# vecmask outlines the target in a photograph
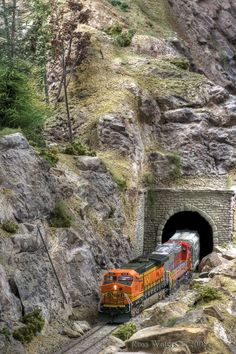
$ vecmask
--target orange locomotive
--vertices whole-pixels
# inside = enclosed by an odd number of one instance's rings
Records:
[[[134,315],[138,313],[144,308],[163,298],[173,290],[179,281],[189,276],[191,272],[197,267],[199,260],[199,253],[200,249],[199,236],[196,231],[177,231],[169,241],[161,245],[147,257],[139,257],[122,266],[121,269],[113,269],[105,273],[103,283],[100,289],[101,293],[99,305],[99,312],[114,322],[124,322],[130,319]]]

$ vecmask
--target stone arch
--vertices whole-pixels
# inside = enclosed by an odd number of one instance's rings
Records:
[[[202,216],[208,223],[211,227],[213,236],[214,243],[217,244],[218,242],[218,233],[216,225],[213,219],[204,211],[199,208],[189,204],[182,205],[184,206],[174,208],[168,211],[163,219],[163,221],[159,224],[156,237],[156,244],[160,244],[162,241],[162,236],[164,228],[169,219],[176,214],[183,212],[195,212]]]

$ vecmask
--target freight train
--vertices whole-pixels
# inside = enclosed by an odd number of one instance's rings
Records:
[[[103,283],[100,288],[100,299],[98,308],[100,316],[112,322],[121,323],[128,321],[133,316],[139,313],[145,308],[164,298],[174,290],[180,282],[190,277],[192,272],[196,269],[199,263],[200,245],[199,235],[196,231],[182,230],[176,232],[169,240],[155,249],[156,250],[147,256],[141,256],[127,263],[122,265],[120,269],[112,269],[104,274]]]

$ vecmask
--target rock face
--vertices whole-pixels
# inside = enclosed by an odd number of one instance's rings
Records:
[[[54,207],[56,192],[55,182],[53,177],[50,173],[48,164],[41,158],[34,151],[29,145],[26,139],[21,134],[18,133],[0,138],[0,177],[1,201],[4,206],[0,211],[0,221],[6,219],[15,218],[17,221],[22,222],[33,219],[47,216]]]
[[[47,320],[51,320],[57,317],[61,313],[65,302],[42,241],[37,231],[37,226],[39,226],[50,253],[68,303],[74,306],[86,304],[96,307],[98,300],[98,285],[101,280],[101,275],[104,269],[111,268],[126,261],[131,251],[129,240],[123,233],[122,229],[125,222],[125,216],[118,188],[103,162],[98,157],[78,157],[74,164],[79,173],[74,173],[65,165],[59,174],[60,167],[53,176],[47,163],[40,158],[21,134],[13,134],[0,139],[0,147],[1,179],[0,194],[4,202],[0,206],[0,222],[10,221],[19,225],[16,233],[11,235],[0,228],[0,280],[0,305],[1,315],[0,320],[11,326],[18,322],[21,318],[23,313],[28,313],[39,307]],[[53,210],[55,203],[66,195],[68,199],[67,209],[73,210],[72,204],[76,207],[73,212],[73,227],[65,229],[61,228],[55,229],[50,228],[44,219],[49,217]]]
[[[236,25],[236,10],[234,0],[220,1],[201,1],[193,2],[190,0],[176,0],[178,1],[169,0],[169,3],[172,8],[175,19],[178,24],[176,27],[180,34],[184,33],[184,40],[187,41],[195,67],[202,71],[212,80],[219,84],[227,87],[235,92],[236,69],[235,50],[236,39],[234,30]]]

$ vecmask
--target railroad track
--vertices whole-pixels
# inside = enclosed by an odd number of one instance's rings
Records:
[[[55,353],[56,354],[83,354],[81,353],[90,354],[98,354],[103,348],[104,350],[104,343],[105,343],[108,336],[116,329],[118,325],[114,325],[102,324],[103,325],[98,325],[94,327],[89,331],[86,333],[81,337],[71,342],[66,346],[60,350]]]

